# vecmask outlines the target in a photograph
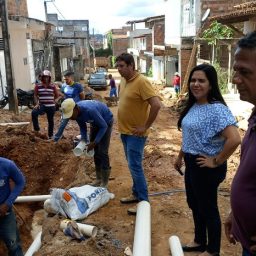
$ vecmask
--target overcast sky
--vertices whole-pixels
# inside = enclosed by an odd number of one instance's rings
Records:
[[[140,19],[152,16],[160,15],[164,14],[164,0],[55,0],[53,3],[48,0],[47,5],[48,13],[57,13],[60,20],[61,19],[82,19],[89,20],[90,32],[94,28],[94,33],[103,33],[113,28],[121,28],[127,21],[132,20]],[[29,17],[45,20],[44,4],[44,0],[27,0],[29,15]]]

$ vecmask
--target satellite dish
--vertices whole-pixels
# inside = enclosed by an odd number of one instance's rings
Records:
[[[201,21],[204,22],[208,17],[210,13],[210,8],[208,8],[203,15]]]

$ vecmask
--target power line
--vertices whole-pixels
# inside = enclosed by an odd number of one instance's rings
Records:
[[[60,11],[54,2],[51,2],[54,6],[60,15],[61,15],[64,20],[66,20],[66,19]]]

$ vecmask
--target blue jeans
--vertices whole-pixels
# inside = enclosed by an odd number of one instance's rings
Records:
[[[242,256],[256,256],[256,253],[250,253],[247,249],[243,248],[243,251]]]
[[[23,256],[19,234],[19,233],[16,222],[16,218],[14,213],[12,209],[9,214],[5,216],[0,218],[0,239],[3,240],[7,247],[8,248],[9,256]]]
[[[174,85],[174,89],[176,94],[179,94],[180,92],[180,86],[178,85]]]
[[[142,163],[144,151],[144,148],[147,137],[140,137],[131,135],[121,134],[121,138],[123,145],[125,154],[128,164],[129,169],[133,180],[133,184],[132,191],[134,196],[140,201],[149,201],[148,197],[148,193],[147,184],[144,173]]]
[[[62,136],[65,128],[67,125],[69,121],[69,119],[63,119],[62,117],[61,122],[59,128],[57,132],[54,136],[54,141],[58,141]]]
[[[40,105],[39,108],[35,109],[35,107],[32,111],[32,119],[33,127],[35,131],[39,131],[40,129],[38,119],[39,114],[40,115],[44,115],[46,112],[48,123],[48,137],[52,137],[53,136],[54,122],[55,106],[51,107],[47,107],[43,105]]]
[[[114,96],[117,97],[117,89],[115,88],[111,88],[110,91],[110,97]]]

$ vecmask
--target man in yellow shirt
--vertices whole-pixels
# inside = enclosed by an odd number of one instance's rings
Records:
[[[144,148],[148,133],[148,130],[156,118],[161,106],[160,101],[148,79],[135,70],[135,64],[133,56],[127,53],[124,53],[116,58],[116,66],[119,72],[122,77],[119,89],[118,125],[119,130],[130,172],[133,180],[132,195],[126,198],[119,200],[123,203],[132,203],[142,201],[149,201],[148,194],[147,183],[144,174],[142,163]],[[128,209],[128,213],[137,213],[133,209]]]

